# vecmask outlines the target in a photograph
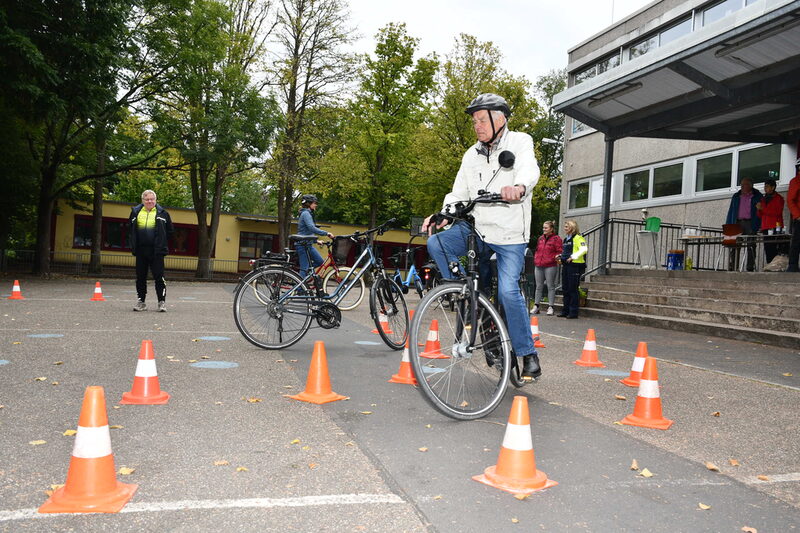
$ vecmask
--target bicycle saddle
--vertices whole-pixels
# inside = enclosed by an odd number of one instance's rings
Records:
[[[295,242],[315,241],[321,236],[313,235],[304,235],[294,234],[289,236],[289,240]]]

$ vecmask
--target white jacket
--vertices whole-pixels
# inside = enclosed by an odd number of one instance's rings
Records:
[[[531,193],[539,178],[540,172],[534,153],[533,140],[528,134],[506,130],[488,157],[478,151],[481,147],[480,142],[470,147],[464,155],[451,192],[444,197],[443,213],[449,205],[460,201],[465,202],[478,196],[478,191],[484,189],[488,192],[499,193],[503,186],[524,185],[526,192],[519,202],[507,204],[477,204],[472,212],[477,230],[485,242],[493,244],[520,244],[529,242],[531,219]],[[498,161],[499,154],[505,150],[511,151],[515,156],[514,166],[509,169],[501,168]],[[498,169],[496,176],[492,179]]]

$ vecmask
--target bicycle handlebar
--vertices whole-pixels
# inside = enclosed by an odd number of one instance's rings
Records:
[[[499,193],[491,193],[481,190],[476,198],[469,200],[466,204],[462,202],[458,202],[454,204],[448,205],[445,213],[437,213],[432,217],[431,222],[437,224],[443,220],[451,221],[455,219],[465,219],[477,204],[482,204],[497,203],[508,204],[509,202],[503,199]]]
[[[374,233],[381,235],[387,231],[391,225],[392,225],[398,220],[395,218],[391,218],[379,226],[367,230],[363,232],[355,232],[354,234],[339,236],[344,238],[348,238],[355,241],[362,237],[366,237]]]

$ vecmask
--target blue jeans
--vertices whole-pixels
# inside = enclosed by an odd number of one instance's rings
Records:
[[[498,286],[499,299],[503,307],[507,326],[515,354],[519,356],[537,354],[531,335],[527,307],[519,287],[519,279],[524,266],[524,258],[527,244],[502,245],[485,243],[479,236],[477,242],[480,258],[480,278],[485,281],[489,279],[489,257],[493,251],[497,256]],[[458,261],[459,256],[467,255],[467,238],[471,230],[466,223],[458,222],[448,230],[435,234],[428,239],[427,247],[430,257],[434,259],[444,279],[452,279],[456,277],[449,270],[449,263]]]
[[[310,245],[298,244],[296,247],[299,262],[301,278],[305,278],[308,274],[309,266],[309,254],[313,267],[316,267],[322,265],[323,261],[322,257],[315,247]],[[307,255],[306,251],[310,252]]]

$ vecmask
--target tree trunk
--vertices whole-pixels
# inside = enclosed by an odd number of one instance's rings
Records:
[[[91,255],[88,270],[89,274],[102,274],[102,269],[101,257],[102,243],[103,192],[104,186],[104,178],[98,178],[94,180],[92,238]],[[96,168],[98,174],[104,174],[106,166],[106,145],[104,128],[99,126],[95,144],[97,156]]]
[[[208,175],[210,171],[204,162],[199,164],[193,164],[190,170],[190,177],[192,184],[194,205],[198,226],[198,261],[195,274],[195,278],[202,279],[210,279],[210,264],[211,244],[209,240],[207,217],[207,193]]]
[[[55,200],[50,196],[50,192],[55,181],[55,169],[48,169],[42,172],[42,185],[39,192],[38,208],[37,213],[37,235],[36,246],[33,269],[33,273],[45,277],[50,275],[50,250],[51,228],[51,221]]]

